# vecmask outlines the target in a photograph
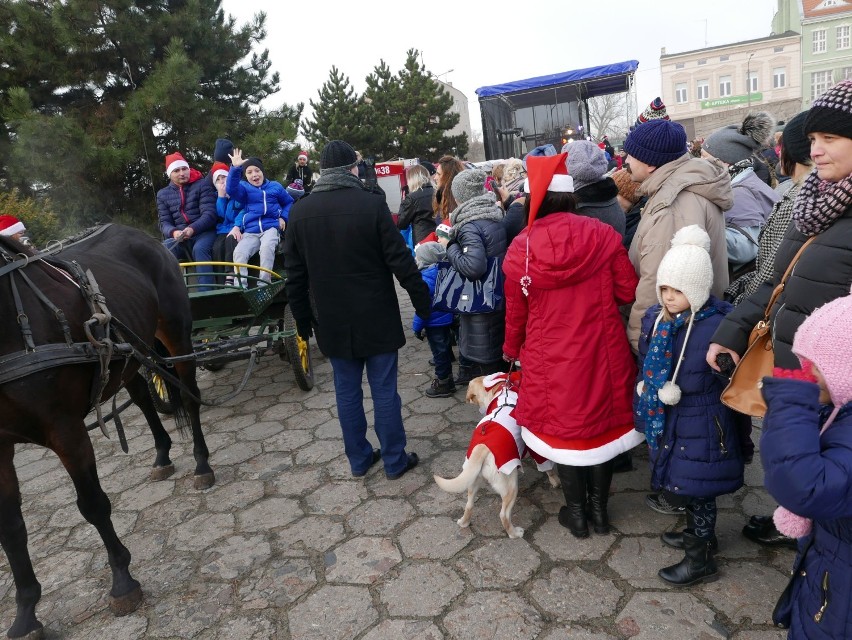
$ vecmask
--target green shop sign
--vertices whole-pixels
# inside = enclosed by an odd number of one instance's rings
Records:
[[[760,102],[763,98],[762,93],[756,92],[749,95],[742,95],[732,96],[711,100],[705,100],[701,101],[701,109],[708,109],[734,105],[747,104],[750,102]]]

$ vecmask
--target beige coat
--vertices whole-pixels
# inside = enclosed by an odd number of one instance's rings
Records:
[[[721,299],[729,281],[724,217],[723,212],[733,205],[731,182],[727,171],[721,166],[687,155],[657,168],[641,185],[640,191],[649,197],[642,211],[640,221],[629,251],[630,259],[640,279],[636,292],[636,299],[631,309],[628,326],[628,335],[634,351],[638,351],[641,320],[648,308],[658,303],[656,279],[658,266],[669,248],[672,237],[682,226],[697,225],[706,230],[711,240],[711,257],[714,273],[714,280],[711,292]]]

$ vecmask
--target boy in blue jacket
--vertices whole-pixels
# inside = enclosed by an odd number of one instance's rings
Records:
[[[783,534],[799,539],[799,553],[794,563],[791,582],[773,615],[774,624],[789,628],[788,638],[793,640],[816,639],[847,639],[852,637],[852,610],[849,605],[849,595],[852,590],[852,340],[852,299],[850,295],[835,300],[815,310],[799,327],[794,337],[792,350],[803,366],[800,370],[775,369],[772,377],[764,378],[762,390],[767,406],[763,427],[760,451],[765,473],[764,484],[781,506],[774,515],[775,525]]]
[[[239,147],[230,156],[232,163],[226,183],[226,192],[232,199],[243,204],[243,209],[235,221],[234,232],[239,234],[239,241],[234,251],[234,262],[246,264],[256,252],[260,251],[260,266],[269,270],[273,268],[276,249],[279,242],[279,232],[284,230],[294,200],[279,182],[267,180],[264,176],[261,159],[252,157],[245,160]],[[260,280],[267,283],[271,281],[271,273],[261,271]],[[241,277],[246,275],[246,267],[240,267],[236,270]],[[240,285],[246,288],[247,284],[245,279],[240,277]]]
[[[428,397],[439,398],[452,396],[456,390],[452,374],[452,366],[451,325],[453,321],[453,314],[433,311],[426,323],[415,314],[413,322],[413,330],[418,339],[423,340],[424,333],[431,349],[435,368],[435,378],[425,393]],[[434,295],[434,291],[438,270],[438,262],[446,259],[446,250],[439,242],[426,242],[418,245],[415,251],[415,260],[424,281],[429,288],[430,296]]]

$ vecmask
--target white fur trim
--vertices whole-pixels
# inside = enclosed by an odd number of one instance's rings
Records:
[[[14,224],[9,226],[4,229],[0,230],[0,235],[9,237],[17,233],[25,232],[26,228],[22,222],[19,221]]]
[[[678,385],[671,381],[666,381],[658,392],[658,396],[661,402],[668,405],[674,405],[678,404],[681,398],[681,390]]]
[[[636,390],[638,395],[640,396],[643,394],[644,390],[644,382],[645,381],[641,380],[640,381],[636,386]]]
[[[214,172],[213,177],[213,179],[214,183],[216,179],[221,175],[227,176],[229,172],[227,170],[219,169]]]
[[[188,163],[184,160],[176,160],[170,163],[166,169],[166,175],[169,176],[175,170],[179,168],[189,168]]]
[[[590,466],[609,461],[616,456],[629,450],[645,441],[645,435],[632,428],[619,438],[594,449],[582,450],[556,449],[547,444],[526,428],[522,427],[522,436],[525,444],[531,449],[543,457],[558,464],[577,466]]]
[[[308,160],[308,158],[307,154],[303,153],[300,153],[297,157],[297,159],[305,157],[304,158],[307,160]]]
[[[555,174],[552,178],[547,190],[551,192],[574,192],[574,184],[573,179],[570,175],[562,174]],[[524,182],[523,189],[525,193],[531,193],[530,188],[529,179],[527,178]]]

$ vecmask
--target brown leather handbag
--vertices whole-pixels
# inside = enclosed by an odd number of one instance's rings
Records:
[[[766,410],[766,406],[761,389],[763,377],[772,375],[774,364],[774,355],[772,337],[770,329],[770,319],[771,311],[777,299],[783,291],[787,280],[797,262],[805,249],[817,236],[811,236],[800,248],[787,268],[780,282],[774,290],[765,310],[763,319],[758,322],[752,330],[749,338],[748,347],[736,367],[727,386],[722,394],[721,399],[726,406],[741,413],[754,417],[764,417]]]

